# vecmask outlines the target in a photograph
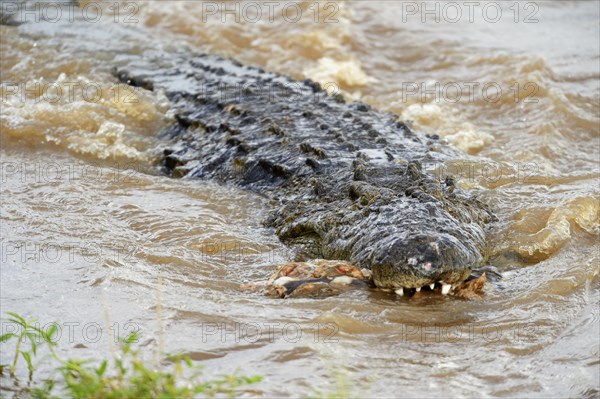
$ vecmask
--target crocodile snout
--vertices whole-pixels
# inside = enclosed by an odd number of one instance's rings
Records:
[[[372,256],[372,267],[373,279],[376,285],[382,288],[391,288],[395,290],[400,290],[412,288],[419,290],[423,287],[429,286],[433,288],[433,284],[442,283],[442,293],[447,293],[452,285],[463,281],[468,277],[471,270],[479,265],[482,259],[478,251],[468,247],[460,240],[448,234],[440,234],[432,236],[422,235],[403,237],[391,237],[379,246]]]

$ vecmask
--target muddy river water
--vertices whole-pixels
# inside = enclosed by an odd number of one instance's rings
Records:
[[[139,330],[142,348],[155,349],[162,334],[165,352],[183,352],[205,365],[208,376],[234,372],[264,375],[264,380],[248,389],[245,396],[306,396],[337,391],[341,379],[354,397],[597,397],[599,393],[599,290],[600,24],[598,1],[498,2],[405,2],[383,1],[234,3],[186,1],[28,4],[26,9],[4,0],[1,7],[12,23],[1,26],[1,265],[0,296],[2,309],[61,324],[60,349],[70,357],[106,356],[115,335]],[[460,187],[474,191],[494,209],[499,220],[489,229],[490,262],[505,274],[501,283],[487,285],[484,299],[470,302],[433,294],[408,299],[387,292],[358,290],[332,298],[280,300],[238,290],[240,284],[267,279],[274,266],[295,256],[261,223],[268,210],[267,200],[253,193],[204,181],[164,177],[156,164],[162,146],[157,134],[174,118],[164,95],[120,86],[110,71],[150,49],[170,54],[183,51],[216,53],[300,79],[309,78],[334,85],[349,99],[359,99],[411,121],[415,132],[440,135],[465,155],[438,167],[455,176]]]

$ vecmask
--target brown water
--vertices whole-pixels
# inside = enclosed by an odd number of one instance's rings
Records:
[[[71,22],[65,12],[57,23],[31,21],[19,26],[1,26],[2,253],[1,308],[62,325],[61,350],[71,356],[107,356],[114,334],[140,329],[143,347],[156,348],[161,326],[156,322],[158,276],[162,277],[162,324],[167,352],[183,351],[205,364],[207,375],[235,372],[264,375],[266,379],[245,393],[249,396],[305,396],[338,391],[338,381],[357,397],[598,397],[600,387],[599,262],[600,53],[599,2],[478,3],[469,22],[469,7],[458,1],[462,16],[439,2],[440,24],[422,8],[435,9],[436,2],[351,1],[322,3],[317,22],[314,3],[293,3],[282,18],[284,3],[275,4],[273,22],[265,15],[253,24],[254,10],[240,8],[240,23],[231,15],[222,23],[219,3],[170,2],[105,4],[101,20],[92,24],[96,3],[82,2]],[[439,168],[458,175],[461,187],[475,190],[496,209],[499,220],[490,233],[491,263],[506,273],[502,283],[488,286],[482,301],[462,301],[434,294],[412,299],[375,291],[359,291],[321,300],[277,300],[237,290],[240,283],[266,279],[275,265],[294,256],[260,223],[268,209],[265,200],[246,191],[193,180],[173,180],[160,175],[155,165],[159,143],[156,135],[171,119],[167,100],[159,93],[134,92],[135,103],[128,101],[128,87],[118,86],[109,69],[151,47],[162,51],[201,51],[217,53],[292,76],[336,83],[348,98],[357,98],[411,120],[417,132],[440,134],[466,155]],[[303,18],[292,24],[295,15],[300,4]],[[493,24],[498,3],[503,15]]]

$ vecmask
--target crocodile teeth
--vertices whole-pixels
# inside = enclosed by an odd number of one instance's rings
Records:
[[[451,285],[449,284],[442,283],[442,293],[443,295],[447,295],[450,291],[451,287]]]
[[[396,289],[395,292],[397,295],[401,296],[405,295],[404,294],[403,288],[398,288],[400,289]]]
[[[434,290],[435,284],[436,283],[431,283],[429,286],[431,290]]]

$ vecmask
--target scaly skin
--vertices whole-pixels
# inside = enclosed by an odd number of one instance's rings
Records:
[[[298,249],[299,258],[341,259],[371,270],[375,285],[384,288],[415,288],[441,281],[450,284],[465,280],[472,269],[482,264],[485,241],[484,226],[493,217],[483,204],[455,188],[450,178],[443,181],[423,171],[424,167],[459,155],[433,138],[416,135],[394,115],[374,110],[362,103],[347,104],[340,95],[330,96],[312,81],[298,82],[284,76],[214,56],[198,55],[170,59],[146,57],[114,71],[122,82],[152,90],[163,89],[174,107],[177,122],[163,134],[170,141],[163,160],[165,169],[170,175],[212,179],[241,186],[270,197],[273,208],[266,224],[275,228],[278,236],[283,242]]]

